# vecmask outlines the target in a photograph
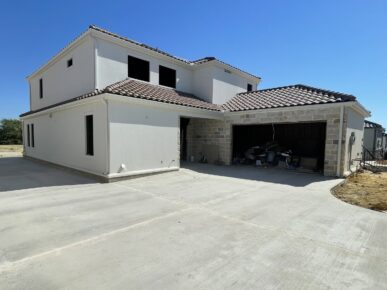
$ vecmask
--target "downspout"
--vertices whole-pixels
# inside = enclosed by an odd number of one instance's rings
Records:
[[[340,109],[340,125],[339,130],[338,147],[338,151],[337,170],[337,174],[336,172],[337,177],[341,177],[341,164],[342,150],[343,132],[344,114],[344,104],[343,104]]]

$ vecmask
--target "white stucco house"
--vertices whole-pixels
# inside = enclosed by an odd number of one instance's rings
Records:
[[[87,30],[40,68],[28,77],[30,88],[30,111],[22,114],[24,146],[25,157],[41,160],[92,174],[106,180],[128,176],[168,171],[179,169],[181,160],[197,161],[205,159],[209,163],[230,165],[238,154],[250,146],[276,138],[285,146],[291,147],[300,156],[315,157],[322,172],[328,176],[342,176],[350,171],[354,159],[361,157],[364,120],[370,113],[351,95],[300,85],[295,85],[257,91],[261,78],[212,57],[207,57],[194,61],[185,60],[91,25]]]

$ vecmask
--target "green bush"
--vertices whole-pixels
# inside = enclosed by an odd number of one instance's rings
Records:
[[[22,125],[20,120],[14,119],[4,119],[0,121],[0,145],[17,145],[22,144]]]

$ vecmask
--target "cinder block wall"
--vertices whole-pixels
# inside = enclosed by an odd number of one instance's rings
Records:
[[[187,129],[188,156],[194,156],[195,161],[199,161],[202,156],[206,157],[209,163],[222,164],[231,165],[232,151],[232,125],[255,124],[288,123],[297,122],[326,122],[327,126],[326,137],[324,175],[329,176],[336,176],[337,170],[338,147],[340,119],[340,108],[322,108],[309,109],[303,109],[297,108],[291,111],[269,111],[238,113],[226,113],[224,121],[201,119],[191,119],[190,123]],[[346,130],[343,129],[343,142],[341,158],[341,175],[344,171]],[[346,118],[344,118],[344,124],[342,128],[346,128]]]
[[[196,163],[204,156],[209,163],[218,164],[223,164],[227,165],[231,164],[231,142],[232,142],[230,126],[226,124],[226,122],[220,120],[200,119],[191,119],[187,129],[187,152],[189,161],[192,155]]]

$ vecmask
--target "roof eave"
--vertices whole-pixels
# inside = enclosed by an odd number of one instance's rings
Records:
[[[77,37],[66,46],[62,49],[47,62],[40,67],[32,73],[25,78],[29,80],[39,74],[40,74],[47,69],[52,65],[64,55],[77,46],[83,42],[91,33],[91,29],[89,28],[80,35]]]
[[[208,61],[200,63],[196,63],[192,62],[192,66],[195,67],[202,67],[216,65],[219,67],[230,70],[231,71],[243,77],[251,80],[257,83],[258,84],[260,83],[261,79],[260,77],[253,75],[242,70],[238,69],[233,66],[223,62],[217,59],[213,59]]]

